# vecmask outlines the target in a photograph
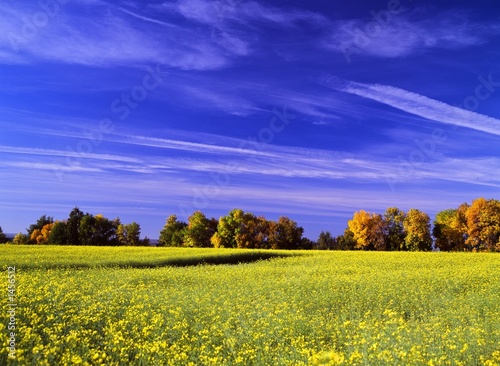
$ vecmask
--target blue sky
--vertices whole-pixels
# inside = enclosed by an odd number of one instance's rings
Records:
[[[322,229],[341,234],[353,212],[362,209],[380,213],[390,206],[421,209],[431,214],[481,196],[499,198],[500,172],[500,9],[493,1],[358,1],[354,2],[310,1],[181,0],[167,1],[45,0],[1,3],[0,10],[0,224],[5,232],[21,232],[44,213],[63,220],[75,205],[87,212],[139,222],[145,235],[156,239],[168,215],[175,213],[183,220],[196,209],[217,218],[238,207],[272,219],[287,215],[305,228],[305,235],[315,240]]]

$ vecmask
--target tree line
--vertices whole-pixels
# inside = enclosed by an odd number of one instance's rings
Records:
[[[209,219],[200,211],[196,211],[188,218],[188,222],[179,221],[176,215],[169,216],[164,227],[160,233],[159,246],[209,247],[271,249],[310,249],[314,247],[313,242],[303,236],[304,229],[295,222],[287,217],[281,217],[276,221],[268,220],[264,217],[255,215],[240,209],[234,209],[218,220],[214,218]]]
[[[411,209],[406,213],[394,207],[387,209],[383,215],[361,211],[354,213],[353,218],[348,221],[348,226],[343,235],[333,238],[329,232],[322,232],[317,242],[318,249],[343,249],[350,250],[355,249],[372,250],[407,251],[427,251],[435,249],[442,251],[500,251],[500,201],[493,199],[478,198],[470,204],[464,203],[455,209],[449,209],[438,212],[432,224],[429,216],[425,213],[416,209]]]
[[[109,246],[120,245],[131,245],[135,246],[144,245],[149,245],[149,238],[140,239],[141,230],[140,225],[135,222],[128,224],[122,224],[119,218],[112,220],[106,218],[101,214],[93,215],[89,213],[84,213],[76,206],[70,213],[66,220],[58,221],[54,221],[53,217],[43,215],[33,224],[27,230],[27,234],[18,233],[13,239],[13,243],[18,244],[48,244],[71,245]]]
[[[500,201],[492,199],[478,198],[470,204],[465,203],[454,209],[449,209],[438,212],[433,223],[427,214],[417,209],[411,209],[405,212],[395,207],[388,208],[383,214],[371,213],[361,210],[354,213],[343,234],[335,237],[328,231],[322,231],[316,242],[302,236],[304,229],[291,219],[283,216],[275,221],[238,209],[233,209],[225,216],[218,219],[206,217],[201,211],[194,212],[186,222],[179,220],[176,215],[170,215],[160,233],[158,246],[275,249],[369,250],[390,251],[428,251],[436,249],[443,251],[500,251]],[[135,222],[124,225],[119,218],[110,220],[100,215],[85,214],[76,207],[70,213],[67,220],[55,221],[50,217],[45,215],[27,229],[27,234],[18,233],[12,242],[20,244],[120,245],[149,245],[149,238],[140,239],[140,225]],[[0,228],[0,243],[8,241]]]
[[[169,216],[163,229],[160,234],[159,245],[164,246],[207,247],[277,249],[313,249],[336,250],[397,250],[420,251],[431,250],[433,242],[431,235],[430,219],[428,215],[418,210],[413,209],[406,213],[396,208],[389,208],[384,215],[369,213],[363,210],[354,213],[343,235],[335,237],[328,231],[322,231],[316,242],[302,236],[304,231],[296,222],[286,217],[281,217],[276,221],[268,220],[263,216],[258,217],[251,213],[239,209],[235,209],[219,219],[208,219],[201,211],[197,211],[188,218],[188,222],[179,221],[176,215]]]
[[[209,219],[199,210],[188,218],[188,222],[179,221],[175,214],[170,216],[160,234],[159,245],[164,246],[246,248],[277,249],[367,250],[392,251],[428,251],[432,250],[449,251],[500,251],[500,201],[492,199],[478,198],[470,204],[464,203],[457,208],[439,211],[432,225],[429,215],[417,209],[410,209],[407,213],[395,207],[388,208],[383,214],[371,213],[361,210],[354,213],[343,234],[335,237],[328,231],[322,231],[317,240],[313,241],[303,237],[304,230],[294,221],[286,217],[281,217],[275,222],[239,209],[234,209],[227,215],[217,220],[213,218]]]
[[[433,233],[436,247],[445,251],[454,250],[479,251],[483,250],[488,251],[500,251],[500,201],[492,199],[479,198],[473,201],[470,205],[466,203],[462,204],[456,209],[451,209],[442,211],[437,214],[434,223]]]

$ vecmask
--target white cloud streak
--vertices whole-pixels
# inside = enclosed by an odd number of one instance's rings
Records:
[[[25,155],[44,156],[69,157],[72,158],[87,159],[104,160],[119,161],[135,163],[139,163],[141,161],[138,159],[129,157],[114,155],[105,154],[87,153],[88,152],[82,153],[76,151],[66,150],[58,150],[50,149],[18,147],[0,145],[0,153],[21,154]]]
[[[337,87],[338,90],[382,103],[414,115],[422,117],[429,120],[455,126],[463,127],[495,135],[500,136],[500,120],[474,112],[450,105],[443,102],[432,99],[425,96],[402,89],[390,86],[377,84],[366,84],[355,82],[347,82],[346,85]]]
[[[193,142],[149,137],[143,136],[133,136],[130,135],[126,136],[118,137],[113,141],[129,144],[144,146],[155,147],[165,149],[169,149],[200,153],[232,155],[257,156],[273,157],[274,155],[271,153],[236,147],[224,146]]]

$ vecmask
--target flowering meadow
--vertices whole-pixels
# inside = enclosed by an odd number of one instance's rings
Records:
[[[4,310],[0,313],[0,365],[13,365],[500,365],[500,256],[488,253],[335,252],[331,251],[253,251],[223,249],[66,247],[56,246],[5,246],[0,246],[0,256],[7,285],[7,266],[16,266],[15,358],[9,358],[9,314]],[[9,299],[6,290],[0,300],[1,308],[7,309]]]

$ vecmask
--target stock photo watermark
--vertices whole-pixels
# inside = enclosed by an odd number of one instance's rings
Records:
[[[66,145],[67,154],[65,164],[69,168],[80,165],[82,160],[89,156],[103,141],[105,135],[110,134],[115,130],[116,125],[116,121],[123,121],[128,118],[132,111],[138,108],[141,102],[143,102],[156,88],[160,86],[168,72],[162,70],[162,64],[157,64],[154,68],[148,65],[146,68],[147,73],[142,77],[141,83],[134,86],[127,92],[114,99],[110,104],[110,110],[116,118],[115,120],[108,118],[104,118],[99,121],[97,128],[87,131],[83,133],[84,138],[79,141],[76,145]],[[53,168],[60,182],[62,180],[65,168]]]
[[[474,90],[474,93],[464,98],[462,104],[456,106],[463,109],[474,112],[479,109],[481,102],[489,99],[496,90],[496,88],[500,88],[500,81],[493,81],[493,74],[490,74],[486,77],[480,75],[478,78],[478,83]]]
[[[244,141],[239,144],[238,148],[247,151],[253,155],[245,160],[248,162],[260,162],[259,160],[266,148],[275,138],[276,134],[280,133],[290,124],[290,120],[294,120],[297,115],[290,114],[287,110],[286,104],[280,112],[277,108],[273,108],[273,116],[269,121],[268,126],[260,129],[256,136],[250,136]],[[200,210],[208,207],[210,200],[216,198],[220,193],[222,188],[227,187],[230,183],[232,174],[237,174],[241,167],[241,163],[234,162],[226,164],[223,171],[210,173],[211,181],[204,185],[203,189],[193,188],[193,195],[192,206],[185,204],[180,204],[179,209],[182,216],[187,219],[192,212],[192,207],[196,210]]]
[[[405,182],[417,172],[424,162],[440,156],[436,149],[440,145],[445,144],[449,138],[449,134],[444,129],[436,128],[431,133],[430,137],[423,140],[415,139],[414,142],[416,147],[409,153],[407,157],[398,156],[399,162],[394,177],[386,177],[386,181],[393,193],[395,190],[396,184]],[[474,92],[463,99],[462,103],[454,106],[463,110],[471,112],[476,112],[479,108],[481,103],[490,98],[500,86],[500,81],[494,81],[494,74],[489,74],[486,78],[482,75],[477,77],[478,83],[474,89]],[[463,126],[456,124],[451,127],[449,132],[455,132]]]
[[[416,175],[424,163],[443,157],[438,148],[443,145],[448,141],[450,134],[463,127],[459,122],[455,124],[449,125],[448,129],[442,128],[434,128],[426,138],[413,140],[413,147],[409,153],[405,156],[399,154],[394,170],[387,175],[386,182],[393,193],[397,184],[405,182]],[[464,114],[455,112],[458,118],[471,118],[483,102],[490,98],[500,87],[500,78],[495,77],[491,72],[488,76],[481,75],[477,77],[477,84],[473,89],[473,93],[464,97],[462,103],[454,105],[455,110]],[[331,74],[327,74],[319,79],[318,83],[323,86],[337,90],[342,90],[345,82],[339,78]]]
[[[8,359],[16,359],[16,328],[17,324],[16,319],[16,309],[17,305],[16,296],[16,267],[9,266],[7,270],[7,278],[8,282],[7,291],[7,299],[8,297],[7,308],[8,319],[9,321],[7,326],[8,336]]]
[[[431,135],[427,138],[421,140],[417,139],[413,140],[416,146],[405,158],[402,154],[398,156],[398,165],[395,177],[387,177],[386,181],[392,191],[394,193],[396,184],[407,180],[417,172],[417,171],[425,162],[437,157],[438,155],[437,149],[438,145],[444,144],[448,140],[448,136],[444,130],[439,128],[437,128],[432,130]]]
[[[71,0],[41,0],[37,2],[39,9],[27,17],[23,16],[21,19],[22,25],[17,33],[9,33],[8,36],[9,41],[14,52],[18,53],[20,49],[20,46],[27,44],[31,40],[35,39],[41,30],[47,27],[52,18],[56,17],[61,12],[61,5],[67,4]]]
[[[350,42],[345,42],[341,45],[344,56],[349,65],[352,61],[352,55],[361,54],[364,49],[369,46],[372,41],[385,29],[388,28],[393,20],[393,17],[404,12],[405,10],[399,0],[389,0],[387,4],[386,9],[378,11],[373,10],[369,12],[373,20],[368,21],[363,27],[356,26],[352,29],[350,31],[352,35]]]

